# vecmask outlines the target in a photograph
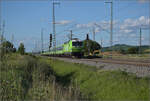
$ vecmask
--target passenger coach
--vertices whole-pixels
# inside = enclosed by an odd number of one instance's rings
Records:
[[[83,42],[79,40],[76,38],[73,39],[68,41],[64,43],[64,44],[57,47],[56,46],[56,50],[53,46],[50,50],[51,51],[49,51],[42,53],[43,55],[58,56],[69,56],[82,57],[83,55]]]

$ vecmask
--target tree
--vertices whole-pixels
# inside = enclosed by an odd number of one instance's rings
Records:
[[[25,54],[25,50],[23,42],[22,44],[21,42],[18,49],[18,53],[21,53],[19,54],[24,55]]]
[[[130,54],[134,54],[138,53],[139,49],[138,47],[132,47],[128,49],[128,53]]]
[[[119,52],[122,54],[126,54],[127,53],[126,50],[121,48],[120,50],[119,48]]]
[[[95,41],[89,40],[84,40],[83,43],[84,53],[87,54],[90,52],[91,53],[95,52],[94,51],[94,50],[98,50],[102,48],[101,47],[100,44]]]
[[[11,42],[7,41],[5,41],[1,44],[0,48],[1,46],[1,54],[6,53],[12,52],[16,52],[16,48],[14,48],[14,46]]]

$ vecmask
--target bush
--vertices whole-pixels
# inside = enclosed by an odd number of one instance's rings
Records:
[[[7,41],[4,41],[0,46],[1,54],[6,53],[12,52],[16,52],[16,48],[14,48],[14,46],[11,42]]]
[[[93,50],[97,50],[101,49],[101,48],[100,44],[95,41],[89,40],[84,40],[83,43],[84,53],[87,54],[89,53],[87,52],[93,53],[95,51]]]
[[[22,43],[20,43],[20,45],[18,49],[18,53],[20,53],[22,55],[26,54],[25,53],[25,51],[24,44]]]
[[[121,49],[118,51],[122,54],[127,54],[127,51],[123,49]]]
[[[127,50],[129,54],[137,54],[139,50],[139,48],[137,47],[132,47]]]

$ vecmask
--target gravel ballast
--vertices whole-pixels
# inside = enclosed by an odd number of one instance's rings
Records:
[[[106,63],[100,62],[102,61],[96,62],[91,60],[90,62],[90,60],[82,59],[78,59],[66,58],[52,57],[52,59],[56,59],[61,60],[67,62],[75,63],[79,63],[92,66],[96,66],[98,69],[107,70],[119,70],[124,71],[129,73],[133,73],[137,75],[139,77],[150,77],[150,67],[144,67],[131,65],[121,64]]]

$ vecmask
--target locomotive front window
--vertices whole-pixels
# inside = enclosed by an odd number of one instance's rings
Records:
[[[73,42],[72,45],[75,46],[82,46],[82,42]]]

